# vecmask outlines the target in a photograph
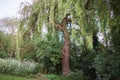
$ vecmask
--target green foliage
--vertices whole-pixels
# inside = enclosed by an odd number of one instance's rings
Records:
[[[84,75],[82,71],[76,71],[78,72],[73,72],[68,76],[62,76],[58,75],[50,74],[45,75],[46,78],[50,80],[87,80]]]
[[[119,69],[120,63],[120,58],[119,54],[120,46],[120,35],[119,37],[120,30],[120,26],[119,28],[120,24],[119,25],[120,18],[120,14],[119,16],[120,9],[118,5],[119,5],[118,0],[114,1],[115,0],[110,0],[108,5],[110,5],[112,10],[113,14],[108,14],[112,11],[106,7],[109,7],[105,4],[103,4],[99,3],[99,6],[96,7],[101,8],[105,8],[103,9],[97,9],[102,11],[98,11],[101,13],[99,13],[100,19],[101,23],[100,21],[101,26],[103,29],[103,30],[107,29],[106,30],[104,33],[106,34],[105,36],[106,38],[105,40],[109,39],[110,43],[108,45],[110,46],[106,49],[108,49],[111,51],[106,51],[106,50],[102,52],[95,57],[93,66],[94,66],[96,70],[98,75],[100,75],[103,80],[118,80],[120,79],[119,75],[120,75],[119,71],[120,73],[120,67]],[[106,33],[106,31],[110,32],[110,34],[107,34]],[[95,0],[98,2],[100,1]],[[106,16],[101,15],[103,14]],[[105,7],[102,6],[105,5]],[[100,6],[102,7],[99,7]]]
[[[116,24],[110,25],[112,26],[111,29],[111,44],[113,45],[111,45],[114,50],[118,52],[119,52],[120,48],[120,35],[119,37],[120,30],[120,26],[119,28],[120,24],[119,23],[120,19],[118,18],[117,17],[115,21],[114,18],[112,21]]]
[[[82,69],[83,67],[84,69],[90,67],[91,67],[93,61],[95,56],[97,53],[94,51],[86,50],[88,51],[84,51],[81,55],[80,57],[81,57],[80,61],[81,59],[81,67],[83,65]]]
[[[39,64],[34,62],[27,61],[23,61],[11,59],[0,59],[0,73],[4,73],[11,74],[19,76],[26,76],[37,73],[38,71],[39,73]]]
[[[61,76],[52,74],[48,74],[44,76],[49,80],[66,80]]]
[[[77,70],[81,69],[80,68],[80,62],[79,62],[82,50],[81,52],[81,48],[83,47],[77,46],[77,45],[72,43],[71,45],[70,52],[71,56],[70,54],[70,66],[72,71]]]
[[[11,36],[7,34],[3,33],[5,32],[0,31],[0,58],[7,58],[8,57],[11,50],[11,46],[10,43],[11,39],[10,41]]]
[[[84,71],[82,72],[74,73],[65,80],[72,80],[70,79],[77,80],[79,79],[84,80],[84,76],[87,77],[87,80],[93,80],[93,75],[96,75],[95,71],[105,80],[109,79],[112,80],[118,80],[120,74],[118,73],[120,72],[119,68],[120,64],[119,59],[120,59],[119,55],[120,45],[120,35],[119,37],[120,30],[119,26],[120,18],[119,14],[120,12],[118,4],[119,4],[119,0],[66,0],[33,0],[33,4],[25,3],[25,5],[22,9],[21,14],[22,15],[20,25],[17,36],[16,43],[16,54],[22,54],[19,56],[23,59],[32,59],[35,61],[39,62],[41,67],[41,71],[45,73],[60,73],[61,71],[61,50],[62,44],[59,39],[64,37],[63,36],[61,37],[57,31],[53,28],[53,22],[60,22],[63,17],[69,12],[72,16],[72,24],[76,25],[72,25],[72,29],[71,42],[72,42],[71,49],[70,64],[72,72],[73,71],[80,70]],[[0,57],[2,58],[6,58],[10,52],[12,48],[10,46],[10,40],[3,35],[3,33],[0,33]],[[18,75],[26,75],[27,71],[24,67],[26,66],[20,66],[22,67],[17,69],[14,65],[9,68],[8,67],[8,62],[6,63],[7,67],[1,67],[4,68],[8,68],[9,69],[2,69],[4,71],[12,73],[12,71],[16,74],[16,71],[14,72],[14,69],[18,70],[17,76]],[[99,43],[96,35],[98,31],[104,34],[104,41],[106,41],[101,44],[106,44],[107,47],[103,46],[99,46]],[[49,79],[54,80],[58,79],[65,79],[63,78],[59,78],[61,77],[55,75],[51,75],[50,74]],[[43,26],[46,27],[47,32],[47,36],[45,35],[42,36],[43,30]],[[103,49],[105,50],[101,52],[100,54],[98,50],[102,50]],[[109,48],[112,52],[106,52]],[[78,29],[74,29],[77,25]],[[8,22],[7,24],[13,25]],[[24,65],[24,63],[21,63],[21,65]],[[109,45],[107,43],[110,41]],[[64,41],[64,39],[61,40]],[[111,34],[108,33],[110,32]],[[37,71],[36,69],[35,72]],[[78,76],[81,75],[80,77]]]
[[[61,70],[61,66],[60,68],[61,62],[61,47],[60,49],[61,45],[61,44],[62,43],[57,41],[52,39],[52,40],[47,41],[43,41],[43,40],[38,42],[37,47],[37,55],[36,55],[38,60],[40,63],[41,65],[41,63],[45,65],[40,69],[42,70],[46,69],[44,70],[48,72],[48,73],[55,72],[59,73]]]
[[[119,53],[111,52],[112,51],[104,53],[99,54],[95,57],[93,66],[94,66],[98,74],[99,75],[100,75],[103,80],[119,80],[120,79],[119,74],[120,76],[120,67],[119,69],[120,63],[120,58]]]
[[[0,58],[8,58],[9,57],[8,53],[1,51],[0,52]]]
[[[69,76],[67,76],[65,80],[87,80],[87,78],[85,77],[83,72],[82,71],[79,71],[71,73],[71,75]]]
[[[88,80],[94,80],[96,78],[96,74],[95,70],[92,66],[93,61],[94,63],[94,58],[97,54],[97,52],[93,50],[85,50],[87,51],[83,51],[81,54],[80,59],[79,57],[79,62],[80,66],[79,64],[80,69],[78,69],[83,71],[85,76],[86,76]]]
[[[82,68],[83,71],[88,72],[87,70],[89,70],[92,66],[92,64],[94,60],[95,55],[97,55],[97,52],[93,50],[80,51],[79,48],[77,52],[76,50],[76,53],[71,54],[71,58],[70,61],[71,65],[73,68],[73,70],[78,70],[76,69],[81,70]],[[74,52],[75,52],[75,51],[74,50]]]
[[[79,50],[83,48],[81,48],[76,46],[75,48],[75,46],[71,48],[71,53],[72,51],[70,59],[70,66],[72,71],[75,71],[82,70],[85,77],[85,80],[94,80],[96,77],[96,72],[94,68],[93,69],[92,65],[94,61],[94,57],[99,53],[93,50],[88,50],[84,51],[83,49],[83,51]]]
[[[32,60],[36,61],[36,46],[34,42],[32,41],[28,41],[30,42],[24,42],[24,44],[23,44],[19,47],[20,49],[20,54],[19,52],[20,56],[21,59]]]
[[[19,77],[10,75],[4,74],[0,74],[0,80],[30,80],[28,79],[23,77]]]

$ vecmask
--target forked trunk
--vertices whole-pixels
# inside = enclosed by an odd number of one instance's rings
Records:
[[[68,22],[72,22],[71,21],[70,17],[68,20],[67,16],[68,17],[67,15],[65,18],[64,17],[61,24],[54,23],[54,25],[58,30],[63,32],[64,34],[64,38],[65,40],[64,45],[62,51],[62,75],[68,75],[70,72],[70,68],[69,61],[70,51],[69,53],[70,49],[70,35],[66,27],[66,24],[67,26]]]

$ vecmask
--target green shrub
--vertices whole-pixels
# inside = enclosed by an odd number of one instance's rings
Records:
[[[5,58],[9,57],[9,54],[11,50],[11,36],[9,34],[5,34],[4,32],[0,30],[0,58]]]
[[[0,73],[6,73],[15,75],[20,76],[27,76],[28,75],[37,73],[39,70],[39,64],[32,61],[23,61],[11,59],[1,59],[0,57]]]
[[[74,71],[78,70],[82,70],[84,74],[87,78],[87,80],[94,80],[96,77],[96,72],[94,68],[93,69],[92,65],[94,61],[94,58],[97,54],[97,52],[93,50],[87,50],[85,51],[81,51],[83,52],[79,53],[78,57],[76,54],[71,54],[70,61],[71,70]]]
[[[120,75],[119,77],[120,73],[120,58],[119,53],[111,52],[106,52],[108,53],[99,54],[95,57],[93,66],[94,66],[98,74],[99,75],[100,75],[103,80],[120,80]]]
[[[57,73],[57,74],[61,73],[61,50],[60,46],[61,48],[61,43],[55,40],[44,41],[42,40],[38,42],[37,45],[37,51],[36,55],[39,63],[44,65],[41,67],[41,72],[46,73]]]
[[[9,54],[3,51],[0,51],[0,58],[8,58],[9,55],[7,55]]]

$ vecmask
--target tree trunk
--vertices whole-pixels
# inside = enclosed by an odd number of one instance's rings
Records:
[[[63,30],[64,35],[65,39],[64,45],[62,51],[62,74],[64,75],[68,75],[70,71],[69,62],[69,58],[70,54],[69,49],[70,51],[70,36],[66,28],[65,30]]]
[[[71,22],[71,19],[68,19],[67,16],[67,14],[65,18],[64,17],[61,24],[54,23],[54,25],[58,30],[63,32],[64,34],[65,41],[64,44],[62,51],[62,75],[68,75],[70,72],[69,60],[70,52],[69,53],[70,47],[70,35],[66,27],[66,24],[68,24],[68,22]]]
[[[12,45],[10,57],[13,58],[15,57],[14,52],[14,30],[12,26],[11,32],[12,30],[11,34],[12,38],[11,47]]]

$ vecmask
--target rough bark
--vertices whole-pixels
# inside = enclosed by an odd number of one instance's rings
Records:
[[[66,27],[66,24],[68,24],[68,22],[71,22],[71,19],[68,19],[67,16],[62,20],[61,24],[54,23],[54,25],[57,29],[58,30],[62,31],[64,34],[65,41],[64,44],[62,51],[62,75],[68,75],[70,72],[69,60],[70,52],[69,53],[70,47],[70,35]]]

